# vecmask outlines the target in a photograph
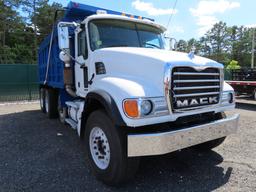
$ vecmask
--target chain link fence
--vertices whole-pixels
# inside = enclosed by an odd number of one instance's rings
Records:
[[[35,100],[39,99],[38,88],[38,76],[37,65],[29,64],[0,64],[0,102],[21,101],[28,101]]]

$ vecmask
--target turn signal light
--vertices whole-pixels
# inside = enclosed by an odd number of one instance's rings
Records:
[[[127,100],[125,101],[124,102],[124,110],[127,115],[128,116],[134,118],[139,117],[139,112],[137,100]]]

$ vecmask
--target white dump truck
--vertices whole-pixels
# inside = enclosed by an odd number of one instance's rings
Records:
[[[201,150],[209,150],[221,144],[227,136],[237,131],[239,115],[227,116],[223,112],[234,108],[234,92],[231,86],[224,82],[223,73],[223,65],[212,60],[196,56],[192,52],[188,54],[167,50],[165,44],[164,33],[166,29],[150,19],[81,4],[70,2],[63,18],[55,23],[52,33],[40,44],[39,59],[40,103],[42,111],[46,113],[49,118],[59,117],[60,121],[68,124],[75,129],[85,145],[88,163],[96,177],[107,184],[114,185],[120,184],[133,176],[136,172],[141,156],[149,156],[165,154],[192,146]]]

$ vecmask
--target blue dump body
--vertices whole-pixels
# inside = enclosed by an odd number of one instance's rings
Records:
[[[58,46],[57,28],[55,27],[51,52],[49,69],[47,81],[47,85],[56,88],[64,89],[63,76],[63,72],[64,64],[59,58],[59,54],[60,50]],[[81,4],[73,2],[70,2],[61,21],[67,21],[72,22],[74,21],[79,22],[83,21],[87,17],[97,13],[97,10],[105,10],[108,14],[121,15],[123,13],[97,7]],[[46,76],[47,64],[51,34],[44,39],[44,40],[41,44],[39,50],[38,66],[39,72],[39,83],[44,85],[45,78]],[[70,29],[69,33],[71,37],[71,44],[70,46],[71,54],[74,55],[74,42],[74,29]],[[139,16],[134,16],[127,14],[125,15],[129,17],[139,18]]]

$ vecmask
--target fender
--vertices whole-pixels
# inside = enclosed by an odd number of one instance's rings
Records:
[[[96,90],[98,91],[95,91],[88,93],[85,99],[85,103],[83,112],[82,113],[81,132],[81,134],[79,135],[83,136],[84,134],[84,128],[86,124],[87,119],[90,113],[96,109],[94,108],[100,107],[98,106],[94,106],[95,102],[101,105],[105,110],[110,118],[114,123],[115,125],[120,126],[126,126],[126,124],[123,119],[114,100],[110,95],[110,94],[105,91],[101,90]]]

